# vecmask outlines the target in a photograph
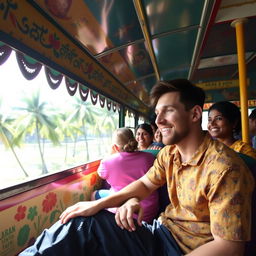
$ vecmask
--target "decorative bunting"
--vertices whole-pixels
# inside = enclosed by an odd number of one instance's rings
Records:
[[[45,67],[45,72],[46,76],[49,86],[53,89],[57,89],[61,83],[62,79],[63,79],[63,75],[60,73],[46,66]]]
[[[91,101],[93,105],[96,105],[98,98],[98,93],[97,93],[92,90],[90,90]]]
[[[68,93],[72,96],[76,93],[78,86],[79,88],[79,93],[82,100],[86,101],[90,92],[91,101],[93,105],[96,105],[99,96],[99,102],[101,107],[104,108],[106,102],[107,110],[111,111],[111,107],[115,113],[117,109],[119,113],[121,109],[120,104],[113,102],[109,99],[104,96],[99,94],[96,92],[77,82],[72,79],[65,76],[65,82]],[[28,56],[20,52],[16,51],[16,58],[20,69],[23,75],[27,80],[31,80],[35,78],[39,73],[43,65],[39,62]],[[46,66],[45,67],[45,72],[46,76],[49,86],[53,89],[57,89],[61,83],[64,75]],[[5,44],[0,41],[0,65],[2,65],[9,57],[12,51],[12,48]],[[128,113],[130,117],[130,112],[128,112]]]
[[[27,80],[31,80],[35,78],[39,73],[42,67],[42,64],[30,57],[23,54],[23,53],[16,51],[16,57],[18,65],[23,75]]]
[[[117,104],[117,109],[119,114],[121,110],[121,108],[120,104],[115,103]]]
[[[69,95],[73,96],[76,92],[78,87],[78,83],[75,81],[65,76],[65,81],[67,90],[69,94]]]
[[[0,65],[2,65],[9,57],[12,51],[12,48],[0,42]]]
[[[115,105],[117,104],[113,102],[112,107],[113,111],[116,112],[117,105]]]
[[[112,104],[112,103],[108,98],[107,100],[107,108],[110,112]]]
[[[101,107],[104,108],[106,99],[105,97],[99,94],[99,102]]]
[[[89,88],[88,88],[83,85],[79,84],[79,93],[82,100],[85,101],[87,100],[89,93]]]

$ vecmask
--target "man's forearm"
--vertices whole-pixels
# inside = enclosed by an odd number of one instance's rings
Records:
[[[214,240],[203,245],[194,250],[188,254],[185,255],[188,256],[206,256],[204,255],[211,256],[243,256],[244,248],[244,242],[237,242],[224,240],[220,239],[222,240]]]

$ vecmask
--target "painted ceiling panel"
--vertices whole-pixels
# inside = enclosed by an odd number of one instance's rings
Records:
[[[202,58],[209,57],[227,55],[237,53],[236,38],[236,32],[234,28],[232,28],[230,22],[226,23],[216,24],[212,27],[208,37],[207,42],[204,48]],[[250,18],[244,26],[246,27],[244,35],[245,37],[245,46],[248,51],[256,51],[256,37],[252,32],[256,26],[256,20],[251,18]]]
[[[162,79],[165,80],[169,80],[181,78],[185,78],[188,77],[189,67],[186,67],[182,68],[174,68],[167,71],[163,71],[162,74]]]
[[[194,48],[194,46],[197,34],[197,29],[171,34],[167,36],[156,39],[153,40],[153,44],[156,55],[157,62],[160,70],[164,70],[177,69],[189,66],[190,64]]]
[[[231,79],[233,74],[236,74],[237,70],[237,65],[228,65],[230,66],[225,66],[212,68],[202,69],[198,69],[195,73],[193,77],[193,81],[197,83],[197,82],[206,81],[222,80],[227,79]]]
[[[133,72],[136,77],[141,77],[145,76],[154,72],[149,55],[145,47],[145,43],[143,43],[139,44],[131,45],[120,51],[120,53],[128,64],[130,68]]]
[[[160,79],[190,78],[193,82],[221,80],[237,78],[237,65],[234,65],[237,51],[236,42],[236,30],[230,26],[230,17],[237,17],[241,10],[241,16],[249,16],[248,21],[244,26],[245,30],[245,42],[246,52],[251,54],[247,59],[248,65],[248,76],[253,76],[256,72],[256,63],[254,55],[256,51],[256,11],[250,7],[255,5],[254,1],[232,0],[217,0],[213,1],[195,0],[71,0],[30,0],[27,2],[35,2],[44,12],[52,18],[53,23],[59,24],[69,37],[90,56],[94,57],[95,63],[99,63],[124,87],[128,88],[142,102],[148,104],[150,90],[157,80],[159,69]],[[133,3],[141,3],[143,18],[138,11],[138,5]],[[234,62],[227,62],[227,56],[231,56]],[[152,43],[153,52],[148,51]],[[145,22],[139,22],[144,18]]]
[[[172,0],[143,0],[148,19],[149,26],[151,35],[153,35],[169,31],[183,28],[200,24],[201,15],[204,3],[204,0],[182,0],[178,1]],[[161,19],[158,18],[161,17]]]
[[[97,20],[105,34],[110,40],[115,47],[143,38],[143,36],[132,0],[125,1],[115,0],[99,0],[101,1],[84,0],[85,4],[87,5],[91,12]]]

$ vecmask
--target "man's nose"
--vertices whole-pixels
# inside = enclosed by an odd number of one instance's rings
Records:
[[[155,122],[157,125],[162,123],[163,119],[162,115],[160,114],[158,114],[156,118]]]

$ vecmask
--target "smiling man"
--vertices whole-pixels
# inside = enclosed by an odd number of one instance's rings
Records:
[[[208,133],[204,133],[201,128],[202,110],[205,96],[203,90],[195,86],[185,79],[179,79],[170,81],[160,81],[153,89],[151,95],[157,117],[156,122],[163,136],[163,143],[167,145],[160,151],[154,164],[144,176],[113,195],[96,201],[78,203],[66,209],[60,217],[60,221],[39,237],[35,244],[19,255],[120,255],[124,256],[165,255],[176,256],[180,255],[213,256],[239,256],[243,255],[245,241],[250,241],[251,196],[254,185],[253,178],[249,170],[235,152],[216,140],[211,139]],[[158,219],[151,225],[141,222],[143,210],[139,202],[155,190],[167,184],[170,203]],[[115,207],[120,206],[115,215],[101,210],[108,207]],[[135,211],[139,215],[137,223],[133,218]]]

